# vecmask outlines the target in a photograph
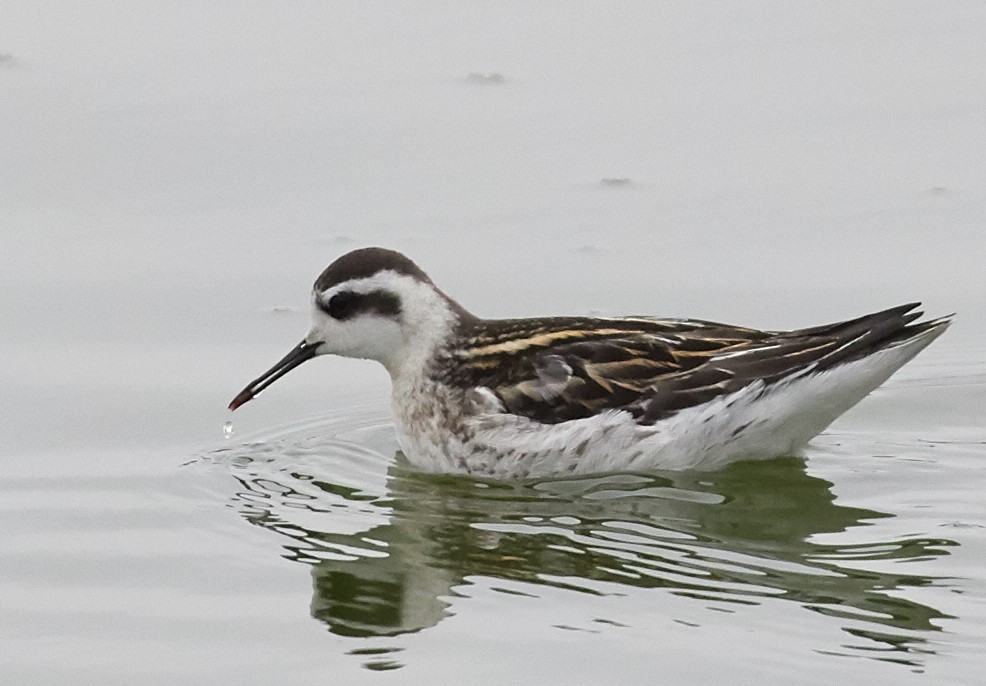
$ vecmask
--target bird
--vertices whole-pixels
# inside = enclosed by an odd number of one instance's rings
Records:
[[[228,409],[236,410],[292,369],[316,357],[329,354],[379,361],[391,376],[391,405],[398,442],[409,463],[419,470],[502,479],[521,479],[614,472],[640,472],[719,469],[735,461],[798,454],[807,443],[945,331],[954,315],[923,321],[916,302],[841,322],[789,331],[761,330],[701,320],[633,317],[566,316],[489,320],[474,315],[440,289],[415,262],[397,251],[371,246],[341,255],[318,276],[311,292],[311,327],[301,343],[233,398]]]

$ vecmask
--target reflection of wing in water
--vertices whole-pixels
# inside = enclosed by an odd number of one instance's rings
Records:
[[[892,561],[943,556],[952,541],[917,538],[845,545],[816,542],[820,534],[835,534],[890,515],[836,504],[827,481],[808,475],[800,459],[739,463],[717,473],[612,476],[516,484],[478,482],[467,478],[418,474],[391,465],[360,451],[356,443],[340,441],[314,459],[293,456],[257,461],[255,447],[237,471],[242,490],[235,498],[246,520],[284,535],[288,557],[312,565],[313,587],[312,614],[337,634],[352,636],[391,636],[430,628],[455,609],[455,589],[477,576],[602,594],[652,588],[733,608],[784,599],[836,619],[846,632],[869,640],[853,646],[880,658],[909,663],[928,650],[926,633],[939,630],[934,621],[947,616],[933,608],[901,597],[893,591],[935,583],[935,579],[905,572]]]

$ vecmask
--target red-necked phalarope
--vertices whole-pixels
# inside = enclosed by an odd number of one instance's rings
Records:
[[[233,411],[297,365],[319,355],[330,354],[381,361],[392,377],[392,406],[399,442],[408,459],[421,469],[509,478],[606,471],[664,469],[711,469],[739,459],[771,457],[795,452],[947,329],[950,317],[916,323],[915,303],[839,323],[787,332],[757,330],[704,321],[639,317],[563,317],[499,320],[478,319],[441,291],[417,265],[399,252],[369,247],[341,256],[316,279],[312,295],[312,327],[300,344],[235,397],[229,406]]]

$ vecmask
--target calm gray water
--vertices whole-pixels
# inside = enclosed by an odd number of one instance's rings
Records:
[[[0,3],[0,684],[410,683],[754,683],[979,684],[986,655],[986,511],[982,498],[986,445],[986,355],[982,265],[985,220],[986,10],[979,3],[745,3],[741,6],[691,3],[458,5],[429,2],[407,9],[359,3],[255,3],[222,9],[194,3]],[[930,314],[959,313],[950,331],[798,456],[734,466],[717,472],[638,474],[507,484],[417,474],[404,463],[391,430],[386,373],[367,362],[322,359],[291,375],[235,414],[233,437],[222,438],[230,397],[294,345],[306,330],[308,289],[319,270],[344,251],[372,243],[403,250],[471,310],[486,316],[602,313],[700,317],[768,328],[809,326],[920,299]]]

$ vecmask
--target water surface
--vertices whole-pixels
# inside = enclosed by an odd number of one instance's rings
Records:
[[[986,651],[986,520],[981,487],[986,448],[986,323],[982,303],[986,90],[986,11],[977,3],[747,3],[737,7],[688,3],[456,6],[430,2],[403,9],[344,3],[220,5],[93,2],[0,3],[0,596],[0,680],[3,684],[344,683],[757,683],[978,684]],[[930,315],[959,312],[954,328],[798,455],[699,473],[613,474],[589,478],[503,483],[416,474],[400,456],[389,419],[387,374],[368,362],[321,359],[288,376],[236,414],[230,439],[222,431],[232,395],[294,345],[306,331],[308,289],[318,271],[344,251],[372,243],[405,251],[446,290],[482,316],[604,313],[690,316],[775,329],[814,325],[921,299]]]

